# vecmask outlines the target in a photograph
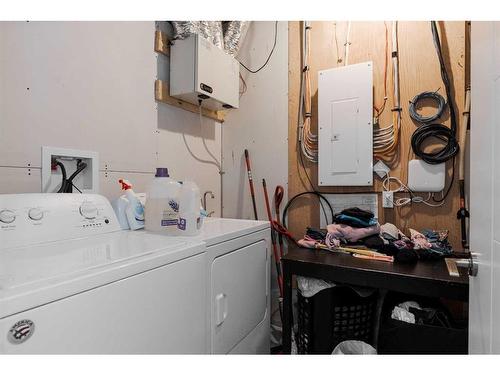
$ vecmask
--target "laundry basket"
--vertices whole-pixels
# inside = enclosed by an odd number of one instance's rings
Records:
[[[357,340],[372,344],[374,340],[374,331],[377,300],[377,293],[375,292],[366,297],[359,296],[352,288],[343,285],[323,290],[311,297],[304,297],[298,289],[298,333],[296,337],[298,354],[331,354],[334,348],[341,342],[347,340]]]

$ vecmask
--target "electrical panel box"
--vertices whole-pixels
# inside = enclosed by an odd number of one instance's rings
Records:
[[[319,186],[371,186],[373,182],[373,126],[372,122],[373,110],[373,62],[366,62],[327,70],[320,71],[318,79],[318,98],[319,172]]]
[[[210,42],[196,33],[183,40],[175,40],[170,53],[170,96],[198,105],[200,99],[202,99],[202,107],[217,110],[239,107],[239,65],[238,61]]]

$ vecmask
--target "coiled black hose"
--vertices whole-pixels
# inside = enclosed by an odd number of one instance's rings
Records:
[[[444,98],[436,92],[426,91],[415,96],[410,103],[409,110],[409,114],[411,118],[421,124],[431,123],[440,118],[446,107],[446,102]],[[416,109],[419,102],[428,99],[437,102],[437,109],[435,114],[430,116],[423,116],[418,113]]]
[[[414,154],[429,164],[439,164],[447,161],[455,156],[459,150],[459,145],[456,139],[456,134],[449,128],[444,125],[435,123],[433,124],[425,124],[416,129],[411,138],[411,144]],[[443,142],[444,146],[435,151],[427,152],[423,149],[424,143],[431,138],[435,138]]]
[[[325,215],[326,224],[333,222],[334,213],[333,208],[329,201],[328,201],[324,195],[316,191],[306,191],[297,194],[290,199],[285,206],[282,215],[282,220],[281,224],[286,230],[287,228],[286,223],[287,213],[289,208],[293,203],[295,200],[302,196],[307,195],[313,195],[317,196],[321,204],[322,200],[323,201],[329,209],[331,216],[331,221],[328,221],[328,217],[327,217],[325,212],[324,211]]]

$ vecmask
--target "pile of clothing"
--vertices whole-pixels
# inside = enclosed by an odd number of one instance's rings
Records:
[[[380,232],[380,225],[372,212],[367,211],[354,207],[342,211],[334,216],[332,224],[327,225],[326,230],[322,229],[307,228],[307,232],[303,239],[298,241],[301,246],[312,248],[328,248],[332,249],[347,244],[358,243],[364,239],[373,236],[377,236]]]
[[[393,256],[395,261],[407,263],[413,263],[420,259],[425,260],[438,259],[452,254],[452,248],[448,241],[448,231],[444,230],[438,231],[427,229],[421,232],[410,228],[410,237],[406,236],[401,230],[391,223],[380,225],[372,212],[353,207],[342,211],[334,216],[332,224],[327,225],[326,229],[307,228],[304,238],[298,241],[300,246],[310,248],[334,249],[343,246],[363,246],[387,255]]]
[[[437,259],[451,255],[453,251],[451,246],[448,241],[448,230],[443,230],[437,231],[426,229],[421,233],[413,229],[410,229],[411,238],[416,248],[419,252],[420,258],[425,259]]]
[[[419,324],[436,326],[440,327],[451,328],[453,327],[451,317],[448,311],[443,308],[422,307],[420,304],[414,301],[406,301],[394,307],[391,314],[391,318],[397,320],[412,324]]]

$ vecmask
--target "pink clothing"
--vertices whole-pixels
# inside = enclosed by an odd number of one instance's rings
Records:
[[[335,248],[340,246],[340,240],[337,238],[331,233],[327,233],[326,236],[325,240],[325,244],[331,249]]]
[[[331,224],[327,225],[328,233],[331,233],[331,235],[339,239],[344,239],[349,242],[356,242],[364,238],[372,235],[379,234],[380,230],[380,226],[378,223],[375,225],[363,228],[356,228],[343,224]]]
[[[303,238],[305,239],[300,239],[296,242],[302,247],[307,248],[316,248],[317,241],[308,239]]]
[[[410,228],[410,232],[411,240],[413,241],[415,250],[416,249],[429,249],[433,246],[432,245],[423,234],[415,230]]]

